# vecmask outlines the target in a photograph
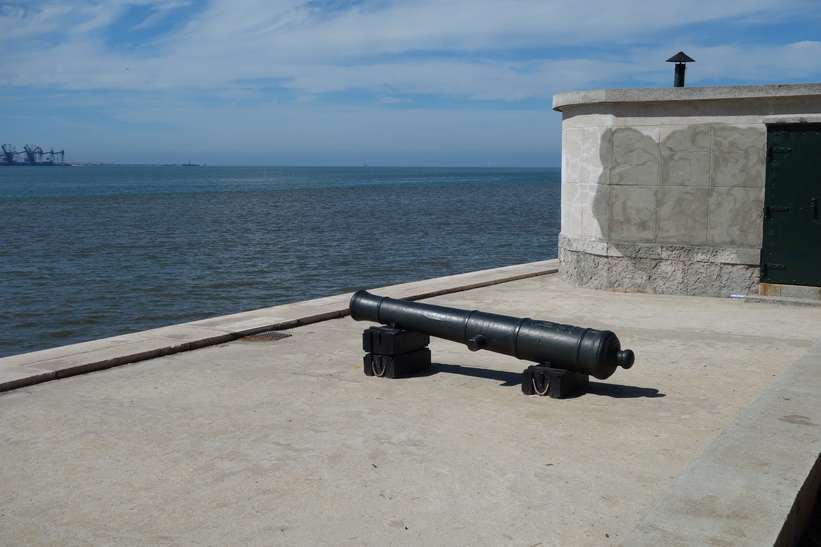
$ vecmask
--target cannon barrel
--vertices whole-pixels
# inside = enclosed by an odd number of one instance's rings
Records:
[[[464,344],[472,351],[483,349],[538,363],[549,362],[551,367],[591,375],[599,379],[605,379],[612,375],[618,366],[628,369],[634,364],[634,353],[628,349],[622,350],[619,339],[613,332],[543,321],[447,307],[377,296],[361,289],[353,295],[350,302],[350,315],[355,320],[390,324],[405,330],[418,332]]]

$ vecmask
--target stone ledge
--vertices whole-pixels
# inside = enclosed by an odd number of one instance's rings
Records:
[[[605,103],[632,103],[655,102],[697,101],[752,99],[787,98],[799,96],[821,96],[821,83],[807,83],[805,84],[784,84],[737,86],[722,86],[651,88],[638,88],[606,89],[561,93],[553,96],[553,110],[560,111],[568,107]]]
[[[624,542],[625,545],[736,545],[753,546],[796,545],[809,521],[821,481],[819,458],[821,451],[821,437],[818,433],[821,422],[821,342],[819,339],[807,352],[756,399],[705,451],[658,501]],[[779,442],[761,442],[761,439],[775,439]]]
[[[245,336],[271,330],[280,330],[346,316],[351,293],[333,296],[213,318],[23,354],[0,358],[0,392],[11,390],[59,378],[96,371],[149,359],[227,342]],[[447,294],[557,272],[558,259],[549,260],[473,272],[374,289],[378,294],[412,300]]]
[[[810,301],[821,302],[821,287],[813,286],[805,286],[770,283],[762,283],[760,287],[760,293],[762,297],[772,297],[805,301]]]
[[[788,297],[778,297],[758,295],[749,295],[744,298],[745,302],[758,303],[776,304],[806,307],[821,307],[821,300],[812,300],[804,298]]]

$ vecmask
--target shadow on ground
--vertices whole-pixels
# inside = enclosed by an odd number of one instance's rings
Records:
[[[502,387],[521,386],[522,373],[440,363],[432,363],[429,369],[415,373],[412,377],[425,377],[442,373],[459,375],[498,381]],[[596,382],[590,382],[586,392],[575,394],[565,398],[573,398],[588,394],[621,399],[634,398],[656,398],[666,396],[656,389],[625,385]]]

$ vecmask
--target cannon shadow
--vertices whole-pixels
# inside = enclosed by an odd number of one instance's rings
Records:
[[[420,372],[416,376],[428,376],[440,373],[454,374],[478,378],[493,380],[500,382],[502,386],[514,386],[520,384],[522,375],[519,373],[466,366],[438,363],[432,363],[430,368]]]
[[[591,394],[616,398],[659,398],[667,396],[654,388],[647,388],[634,386],[594,382],[590,382],[588,386],[587,393]]]
[[[454,374],[497,381],[504,387],[521,386],[522,372],[504,371],[474,367],[441,363],[432,363],[430,368],[414,373],[411,377],[425,377],[441,373]],[[585,393],[574,394],[565,398],[575,398],[587,394],[616,398],[656,398],[665,397],[665,393],[661,393],[656,389],[625,385],[596,382],[591,381]]]

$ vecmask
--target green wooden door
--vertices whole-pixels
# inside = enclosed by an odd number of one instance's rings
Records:
[[[769,126],[768,131],[763,245],[762,249],[761,282],[768,283],[811,286],[821,286],[821,125],[803,125],[799,126]]]

